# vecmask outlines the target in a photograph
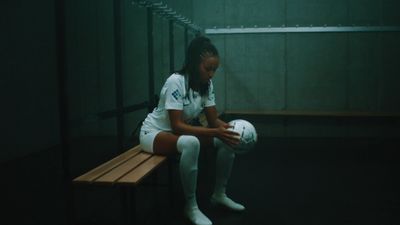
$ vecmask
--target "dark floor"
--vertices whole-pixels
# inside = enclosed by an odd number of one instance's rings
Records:
[[[256,149],[246,155],[238,155],[230,182],[228,192],[229,196],[245,205],[247,209],[244,213],[235,213],[211,206],[208,201],[213,185],[214,158],[213,154],[203,155],[200,167],[199,190],[199,205],[216,225],[291,224],[338,224],[387,225],[400,224],[400,198],[399,194],[400,186],[398,182],[399,176],[397,172],[400,166],[399,142],[395,140],[383,139],[345,139],[277,138],[275,139],[260,139]],[[183,202],[180,197],[175,207],[169,208],[166,203],[162,209],[166,211],[153,220],[141,221],[145,224],[190,224],[182,218],[181,209]],[[176,195],[181,196],[179,188]]]
[[[214,161],[216,156],[211,152],[202,152],[200,167],[198,195],[200,207],[216,225],[307,224],[391,225],[400,224],[399,168],[400,164],[400,141],[392,139],[339,138],[264,138],[259,140],[257,148],[247,154],[237,156],[228,189],[228,195],[246,206],[246,211],[242,213],[235,213],[211,206],[208,201],[213,187]],[[47,153],[33,155],[29,157],[1,165],[2,189],[1,205],[6,208],[1,212],[0,224],[65,224],[65,197],[59,163],[60,156],[52,151]],[[75,219],[74,224],[88,225],[123,224],[124,214],[121,205],[121,189],[114,187],[75,187],[74,194],[73,214]],[[164,186],[154,187],[143,185],[137,189],[137,224],[174,224],[178,225],[189,224],[182,216],[183,201],[176,160],[173,167],[174,181],[173,202],[169,202],[168,188]],[[87,150],[78,149],[71,158],[72,168],[72,176],[77,175],[92,166],[87,163],[88,157],[83,156]],[[157,177],[147,177],[145,185],[153,182],[166,183],[167,166],[162,166]],[[99,152],[99,157],[108,158],[106,154]],[[103,145],[106,150],[111,146]],[[89,149],[90,145],[85,145],[85,149]],[[94,165],[100,162],[90,162]]]

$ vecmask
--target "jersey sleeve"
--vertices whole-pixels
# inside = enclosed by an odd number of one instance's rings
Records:
[[[214,106],[216,105],[215,100],[215,95],[212,81],[210,81],[209,91],[208,94],[205,99],[204,106],[205,107],[209,107]]]
[[[168,109],[183,110],[183,100],[185,91],[184,89],[184,85],[181,84],[178,79],[168,79],[165,84],[165,109]]]

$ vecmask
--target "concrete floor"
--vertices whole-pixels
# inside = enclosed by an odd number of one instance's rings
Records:
[[[199,173],[198,201],[201,208],[216,225],[291,225],[308,224],[389,225],[400,224],[400,203],[398,175],[400,164],[400,141],[391,139],[344,138],[261,138],[256,148],[251,153],[237,156],[227,193],[235,200],[244,204],[248,208],[242,213],[235,213],[211,206],[208,200],[211,194],[214,178],[214,163],[215,157],[212,152],[202,152]],[[2,185],[1,189],[3,209],[0,220],[0,224],[66,224],[65,213],[65,197],[61,175],[60,156],[56,150],[51,150],[3,164],[1,168]],[[125,215],[121,206],[122,195],[120,189],[113,187],[75,187],[73,193],[74,200],[72,210],[75,219],[73,224],[84,225],[123,224]],[[137,189],[137,224],[174,224],[178,225],[189,224],[182,216],[183,199],[177,167],[177,160],[173,165],[173,203],[169,202],[168,188],[164,186],[154,187],[143,185]],[[83,149],[74,149],[75,158],[71,157],[73,175],[78,175],[84,168],[93,166],[87,164],[89,157],[83,156],[88,153],[89,146],[102,145],[106,149],[114,144],[104,145],[100,140],[91,140],[92,144],[85,144]],[[145,184],[155,181],[165,184],[167,167],[162,166],[157,177],[147,177]],[[107,154],[99,152],[99,157],[108,158]],[[94,165],[99,162],[90,162]]]
[[[208,202],[213,186],[214,154],[203,154],[200,166],[199,185],[199,203],[205,214],[209,216],[215,225],[228,225],[280,224],[284,225],[297,224],[347,224],[351,225],[362,224],[387,225],[400,224],[400,202],[398,176],[396,172],[399,168],[399,142],[395,140],[373,139],[347,139],[278,138],[274,139],[260,139],[256,149],[248,154],[237,156],[229,186],[228,193],[232,198],[244,204],[248,209],[242,213],[236,213],[214,207]],[[181,191],[178,186],[175,198],[179,198],[175,207],[169,208],[167,204],[160,208],[164,211],[159,218],[147,224],[191,224],[182,218],[181,208],[183,204]]]

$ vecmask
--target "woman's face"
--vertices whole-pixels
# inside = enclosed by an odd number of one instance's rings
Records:
[[[208,82],[214,75],[219,65],[219,60],[218,56],[205,56],[207,57],[203,57],[202,61],[199,66],[200,81],[204,84]]]

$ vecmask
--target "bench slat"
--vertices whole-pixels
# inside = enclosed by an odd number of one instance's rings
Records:
[[[92,182],[98,178],[126,161],[140,153],[141,150],[139,145],[131,149],[126,151],[118,156],[104,163],[99,166],[80,176],[74,179],[73,181],[77,183],[88,183]]]
[[[146,160],[152,156],[151,154],[140,152],[140,153],[131,158],[112,170],[100,177],[95,180],[96,183],[111,184],[112,184],[117,180],[122,177],[126,174],[131,171],[136,171],[135,167],[137,167]]]
[[[151,171],[155,169],[160,165],[166,160],[166,156],[161,156],[153,155],[153,156],[144,162],[140,165],[134,170],[130,172],[117,181],[117,183],[121,184],[125,184],[136,185],[142,179],[148,175]]]

